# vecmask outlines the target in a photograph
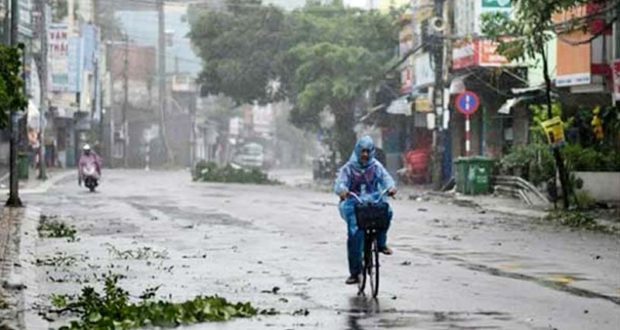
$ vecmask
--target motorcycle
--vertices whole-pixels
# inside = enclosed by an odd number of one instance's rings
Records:
[[[98,173],[94,164],[87,164],[89,165],[83,167],[82,172],[83,170],[83,177],[85,186],[91,191],[89,192],[94,192],[99,183],[99,177]]]

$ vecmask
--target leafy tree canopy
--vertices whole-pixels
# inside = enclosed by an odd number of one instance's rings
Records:
[[[482,33],[489,38],[500,42],[498,52],[510,59],[520,60],[528,57],[533,58],[541,54],[542,47],[552,38],[557,29],[556,25],[553,20],[553,16],[581,5],[595,2],[617,8],[620,3],[618,0],[551,0],[547,1],[533,0],[513,0],[514,14],[512,18],[501,13],[484,14],[482,21]],[[583,27],[575,24],[574,28]]]
[[[9,115],[11,111],[17,111],[25,109],[27,105],[27,100],[24,93],[24,83],[20,76],[21,68],[21,47],[9,47],[4,45],[0,45],[0,128],[6,128],[10,117]]]
[[[303,8],[290,12],[286,12],[276,7],[263,5],[260,0],[227,0],[225,11],[205,11],[191,22],[192,28],[190,36],[205,64],[200,80],[204,92],[210,94],[225,94],[239,103],[258,101],[263,103],[287,99],[295,106],[290,116],[293,123],[303,128],[316,128],[319,123],[319,113],[325,109],[330,109],[336,117],[336,134],[341,155],[352,148],[355,137],[353,131],[353,110],[356,100],[366,91],[382,79],[387,65],[397,55],[398,29],[396,13],[389,15],[347,7],[339,0],[326,3],[319,1],[308,1]]]

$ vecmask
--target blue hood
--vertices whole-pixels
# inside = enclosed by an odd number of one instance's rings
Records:
[[[357,168],[361,169],[365,169],[371,165],[376,161],[375,157],[376,151],[374,143],[370,136],[364,136],[356,142],[355,148],[349,160],[349,162]],[[370,151],[369,160],[368,162],[364,167],[361,163],[361,154],[363,149],[366,149]]]

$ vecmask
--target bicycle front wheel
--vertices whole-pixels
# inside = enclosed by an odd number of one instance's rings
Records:
[[[369,279],[368,273],[368,269],[372,264],[372,252],[371,245],[369,242],[368,236],[366,236],[363,250],[362,265],[362,272],[361,277],[359,281],[359,290],[358,295],[364,295],[365,293],[366,284]]]
[[[370,250],[368,256],[369,263],[367,265],[367,272],[369,280],[371,290],[371,294],[373,298],[377,298],[379,287],[379,253],[378,242],[375,236],[370,245]]]

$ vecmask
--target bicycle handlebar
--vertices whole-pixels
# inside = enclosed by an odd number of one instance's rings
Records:
[[[374,202],[375,203],[376,203],[380,202],[383,197],[389,192],[389,189],[385,189],[380,195]],[[349,195],[353,196],[359,203],[363,203],[363,202],[359,196],[353,192],[349,192]]]

